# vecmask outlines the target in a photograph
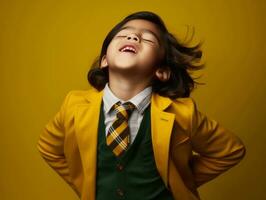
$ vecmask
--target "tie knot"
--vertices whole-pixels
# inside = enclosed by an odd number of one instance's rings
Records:
[[[130,102],[126,102],[122,104],[120,103],[122,102],[117,102],[119,103],[114,104],[113,108],[115,111],[118,118],[122,118],[120,117],[127,119],[129,118],[135,108],[135,105],[134,104]]]

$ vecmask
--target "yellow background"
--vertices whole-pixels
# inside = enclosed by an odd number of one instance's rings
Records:
[[[195,38],[193,42],[204,40],[203,49],[206,68],[202,71],[204,86],[199,86],[192,94],[198,104],[200,110],[235,132],[245,143],[247,150],[246,157],[241,163],[217,178],[199,188],[203,200],[255,200],[266,199],[264,184],[266,179],[264,146],[266,146],[265,121],[265,99],[266,15],[266,1],[260,0],[192,0],[172,1],[168,0],[102,1],[66,1],[44,0],[40,1],[26,0],[0,0],[0,34],[1,104],[0,177],[0,200],[34,199],[43,200],[56,200],[60,199],[69,200],[78,199],[72,190],[63,181],[42,159],[37,151],[36,144],[40,133],[44,126],[59,108],[67,92],[74,89],[88,89],[86,75],[91,63],[98,54],[103,40],[108,31],[125,16],[132,12],[143,10],[154,11],[162,17],[170,30],[181,38],[185,36],[186,26],[195,27]]]

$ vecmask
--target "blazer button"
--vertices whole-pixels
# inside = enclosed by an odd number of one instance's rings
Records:
[[[116,191],[118,196],[123,197],[124,195],[124,191],[120,188],[118,188],[117,191]]]
[[[120,171],[122,171],[124,168],[122,164],[117,164],[117,169]]]

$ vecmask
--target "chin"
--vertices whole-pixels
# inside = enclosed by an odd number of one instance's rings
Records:
[[[136,64],[136,63],[123,62],[121,63],[120,61],[119,63],[115,63],[111,68],[116,69],[126,70],[130,70],[131,68],[131,70],[136,69],[138,68]]]
[[[113,71],[133,71],[137,69],[131,66],[118,66],[114,68],[113,67]]]

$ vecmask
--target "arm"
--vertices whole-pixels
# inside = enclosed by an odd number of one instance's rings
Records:
[[[213,120],[207,118],[207,116],[198,111],[195,103],[192,98],[193,104],[193,109],[191,123],[191,135],[192,147],[196,154],[192,156],[191,165],[195,181],[197,187],[213,179],[222,173],[226,171],[241,161],[245,155],[246,151],[245,147],[241,140],[233,133],[220,125],[217,121]]]
[[[60,109],[55,115],[46,125],[43,131],[40,135],[37,145],[37,147],[41,155],[48,165],[54,169],[76,192],[75,186],[72,183],[69,173],[68,165],[64,154],[64,136],[65,138],[64,121],[65,111],[67,108],[67,106],[71,92],[69,92],[65,98],[62,105]]]

